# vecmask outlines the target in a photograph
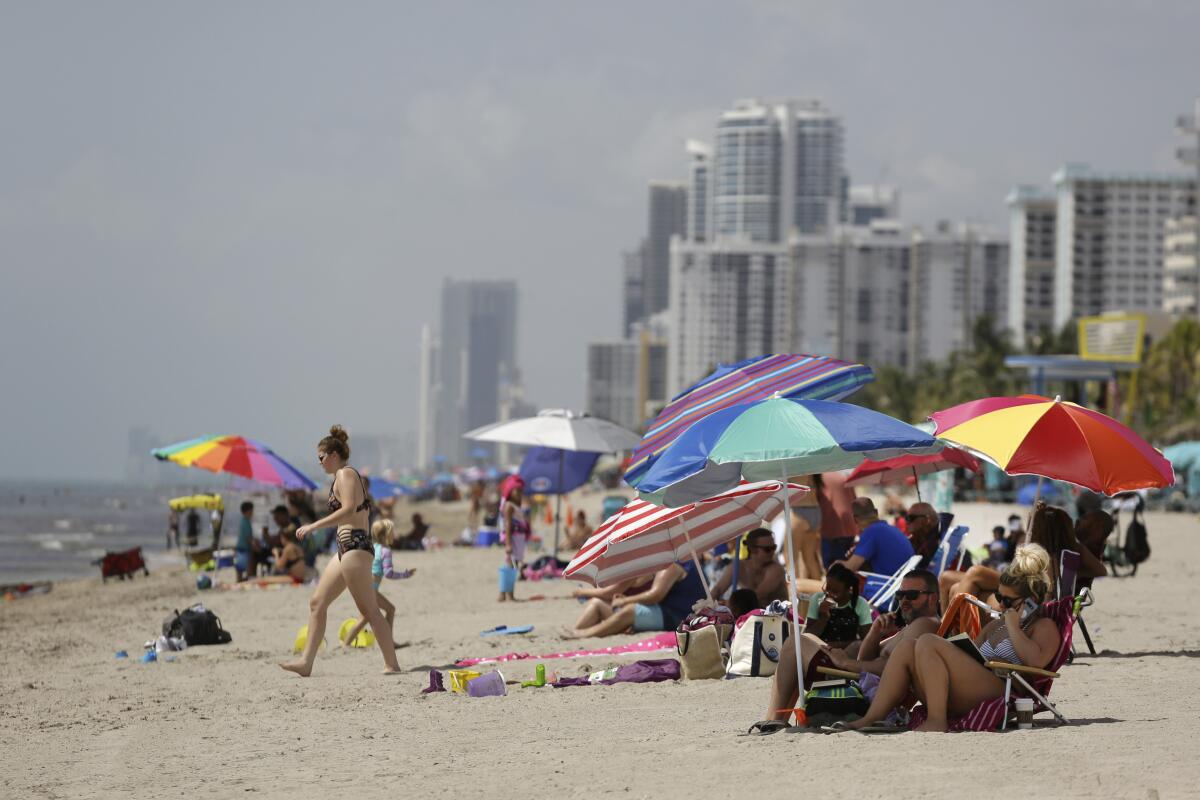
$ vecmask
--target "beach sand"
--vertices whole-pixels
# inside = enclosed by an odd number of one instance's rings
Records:
[[[99,578],[58,584],[49,595],[0,604],[0,797],[176,796],[199,789],[218,797],[625,797],[734,796],[886,797],[1017,796],[1134,798],[1196,796],[1200,789],[1196,720],[1200,717],[1200,634],[1191,603],[1200,570],[1200,525],[1192,515],[1147,514],[1153,554],[1135,578],[1099,580],[1096,605],[1085,614],[1100,656],[1081,655],[1055,685],[1052,697],[1075,725],[1051,728],[1044,713],[1036,730],[1001,734],[907,734],[877,737],[791,733],[748,738],[745,728],[765,714],[767,679],[533,689],[511,688],[508,697],[473,698],[449,693],[421,695],[430,666],[445,667],[458,658],[516,651],[543,653],[572,648],[556,632],[579,613],[568,582],[521,583],[517,595],[546,594],[546,601],[496,604],[497,550],[397,554],[398,565],[420,570],[410,581],[386,582],[384,591],[399,607],[396,631],[403,676],[384,677],[379,651],[328,648],[307,681],[279,670],[307,616],[308,588],[197,592],[193,575],[178,569],[101,586]],[[197,601],[213,609],[234,637],[230,645],[190,648],[170,662],[139,664],[142,643],[158,633],[164,617]],[[547,668],[572,677],[638,657],[549,661]],[[1010,513],[1002,506],[964,506],[955,510],[979,532]],[[528,636],[480,638],[479,631],[503,624],[536,626]],[[345,594],[330,612],[329,643],[354,607]],[[532,679],[535,660],[501,666],[508,680]],[[632,634],[592,645],[634,641]]]

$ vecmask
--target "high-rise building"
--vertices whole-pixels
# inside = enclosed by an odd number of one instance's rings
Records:
[[[742,100],[717,121],[712,189],[713,199],[713,236],[769,243],[782,243],[794,231],[805,234],[829,231],[839,221],[844,197],[843,136],[841,121],[818,102],[793,100],[767,104],[758,100]]]
[[[623,272],[622,277],[622,336],[629,336],[635,324],[645,316],[643,288],[645,241],[641,245],[633,250],[622,253]]]
[[[438,345],[431,326],[427,323],[422,325],[420,341],[418,376],[418,420],[416,436],[416,466],[424,471],[433,465],[433,457],[435,453],[436,411],[440,388],[437,382],[439,361],[438,354]]]
[[[915,370],[922,362],[942,360],[953,352],[973,349],[973,332],[980,320],[987,318],[993,331],[1007,326],[1008,308],[1009,243],[988,228],[968,223],[956,225],[942,223],[931,233],[914,230],[909,281],[908,367]]]
[[[706,242],[710,235],[711,164],[712,156],[711,146],[697,140],[688,140],[685,148],[690,158],[689,164],[686,239],[693,242]]]
[[[855,185],[848,188],[846,224],[858,227],[868,227],[874,220],[881,219],[899,220],[899,191],[896,187],[887,185]]]
[[[450,464],[466,463],[468,450],[480,445],[463,440],[463,432],[500,419],[501,386],[514,382],[519,374],[516,362],[517,285],[512,280],[459,280],[445,279],[442,290],[440,330],[437,352],[437,370],[436,417],[433,460],[443,459]]]
[[[632,430],[642,423],[637,410],[639,357],[637,340],[630,339],[617,341],[588,343],[587,348],[587,384],[585,402],[585,411],[593,416],[603,418]]]
[[[672,246],[672,295],[669,327],[671,338],[668,353],[668,394],[673,395],[705,375],[717,365],[767,353],[783,351],[791,341],[791,264],[787,245],[765,243],[705,244],[676,240]]]
[[[1146,173],[1108,173],[1091,170],[1087,165],[1069,164],[1053,175],[1057,195],[1054,324],[1055,329],[1076,318],[1114,310],[1157,313],[1163,308],[1164,238],[1166,220],[1194,214],[1196,179],[1189,176]]]
[[[1197,220],[1194,215],[1180,218],[1167,220],[1164,227],[1164,270],[1163,311],[1176,320],[1186,316],[1195,317],[1200,314],[1200,265],[1197,258],[1198,232]]]
[[[643,250],[643,272],[642,291],[644,316],[664,310],[669,303],[670,259],[670,244],[672,237],[682,236],[686,231],[688,186],[682,183],[662,181],[652,181],[649,185],[647,238]]]
[[[1054,331],[1054,285],[1056,240],[1057,196],[1053,193],[1036,187],[1023,185],[1014,189],[1007,198],[1010,214],[1010,237],[1007,315],[1007,327],[1012,334],[1014,342],[1019,348],[1034,337]]]

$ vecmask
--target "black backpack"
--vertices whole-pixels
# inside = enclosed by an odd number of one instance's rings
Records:
[[[206,609],[200,603],[181,612],[176,610],[173,616],[167,618],[163,624],[163,634],[170,638],[183,638],[189,646],[200,645],[223,644],[232,641],[232,635],[222,627],[219,619],[213,612]]]
[[[1149,559],[1151,549],[1148,542],[1148,536],[1146,528],[1141,518],[1141,510],[1139,506],[1134,512],[1133,518],[1130,522],[1126,530],[1124,546],[1124,554],[1129,563],[1135,566]]]

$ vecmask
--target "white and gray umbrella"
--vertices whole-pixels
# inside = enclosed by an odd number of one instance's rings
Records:
[[[605,453],[634,449],[642,439],[639,435],[607,420],[564,409],[546,409],[531,417],[497,422],[477,428],[464,434],[465,438],[482,441],[553,448],[563,451]],[[555,553],[557,553],[560,514],[556,511]],[[561,507],[561,494],[556,502]]]

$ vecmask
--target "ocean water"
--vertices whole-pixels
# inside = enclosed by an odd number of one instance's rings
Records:
[[[99,567],[93,563],[108,551],[119,551],[141,546],[151,572],[158,566],[183,563],[179,551],[167,548],[168,498],[192,492],[175,487],[134,486],[115,483],[24,483],[0,482],[0,584],[7,584],[100,575]],[[230,546],[236,537],[237,508],[244,495],[222,491],[227,502],[222,544]],[[256,502],[256,532],[267,520],[266,510],[279,501],[278,497],[246,496]],[[212,541],[207,513],[201,512],[200,543],[205,547]]]

